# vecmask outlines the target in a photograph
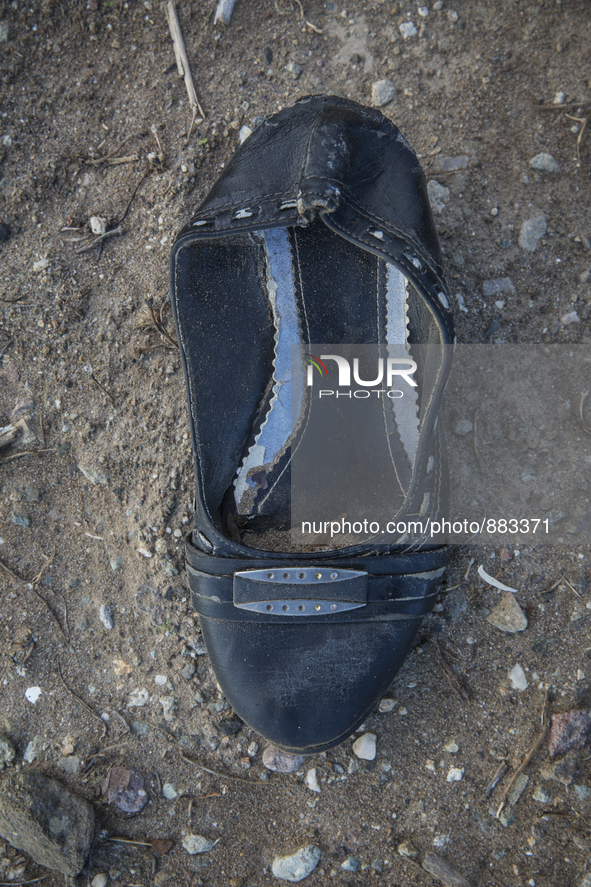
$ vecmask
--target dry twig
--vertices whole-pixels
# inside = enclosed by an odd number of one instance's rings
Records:
[[[89,713],[92,717],[99,721],[103,729],[103,734],[100,740],[104,739],[108,732],[108,724],[79,696],[69,687],[64,678],[61,669],[60,657],[58,655],[56,661],[58,672],[61,682],[64,687]]]
[[[546,735],[548,725],[547,720],[547,706],[549,694],[549,690],[547,689],[544,696],[541,717],[542,728],[532,747],[514,773],[503,793],[500,804],[496,812],[496,818],[499,818],[505,804],[508,794],[519,776],[525,769],[541,745]]]
[[[191,131],[195,121],[197,109],[202,118],[205,118],[205,114],[198,100],[191,72],[185,45],[176,11],[174,0],[168,0],[166,7],[166,13],[173,43],[176,62],[179,76],[184,77],[185,84],[191,108],[193,112],[193,120],[191,124]]]

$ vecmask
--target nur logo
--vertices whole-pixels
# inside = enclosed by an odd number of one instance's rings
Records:
[[[405,382],[409,387],[418,387],[412,376],[417,369],[417,363],[410,358],[378,358],[375,379],[361,379],[358,358],[354,358],[352,371],[350,361],[341,355],[331,354],[323,354],[318,357],[310,353],[305,353],[304,358],[307,363],[307,386],[312,388],[315,370],[319,373],[322,381],[330,375],[324,361],[333,361],[336,365],[339,388],[351,388],[351,375],[354,382],[359,388],[353,392],[337,391],[335,397],[346,397],[367,398],[371,396],[370,388],[375,391],[376,396],[381,397],[384,393],[393,400],[404,396],[403,391],[392,389],[394,380]],[[334,396],[335,390],[324,389],[319,391],[319,397]],[[376,387],[380,385],[385,381],[387,389],[380,389]]]

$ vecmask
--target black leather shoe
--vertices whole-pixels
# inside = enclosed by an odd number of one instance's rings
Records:
[[[422,615],[431,611],[449,553],[423,530],[412,536],[402,531],[408,518],[431,520],[441,515],[446,466],[436,418],[449,368],[453,323],[446,295],[441,256],[422,171],[414,153],[396,127],[380,113],[339,97],[308,97],[264,121],[236,153],[197,212],[176,239],[171,258],[172,303],[187,383],[197,482],[195,523],[186,547],[188,580],[213,668],[226,697],[240,717],[265,738],[285,750],[313,753],[341,743],[355,730],[388,687],[412,645]],[[309,390],[302,394],[301,415],[289,419],[295,384],[290,356],[293,345],[302,349],[302,371],[313,362],[307,353],[312,344],[376,346],[386,354],[401,348],[422,376],[406,413],[389,401],[368,409],[367,421],[398,533],[343,536],[339,543],[321,534],[296,544],[290,534],[291,498],[290,472],[295,452],[305,453],[312,408]]]

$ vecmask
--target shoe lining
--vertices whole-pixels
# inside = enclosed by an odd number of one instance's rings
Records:
[[[330,292],[332,267],[329,262],[324,269],[318,259],[322,252],[306,232],[293,228],[275,228],[251,235],[253,242],[261,246],[265,258],[261,282],[275,330],[273,373],[270,393],[263,400],[255,426],[254,440],[248,448],[234,479],[233,496],[237,514],[247,519],[276,510],[268,500],[280,499],[285,507],[286,495],[278,496],[277,487],[289,486],[289,450],[295,434],[305,420],[306,402],[303,365],[292,372],[292,345],[306,352],[310,341],[329,341],[327,336],[332,330],[329,311],[324,311],[322,305],[322,285]],[[356,281],[366,292],[359,292],[353,304],[347,305],[343,293],[335,300],[340,311],[341,333],[348,337],[342,341],[386,344],[389,357],[409,356],[409,283],[404,274],[392,265],[349,244],[341,242],[343,264],[369,259],[371,270]],[[398,475],[395,452],[401,444],[411,466],[415,459],[418,446],[419,425],[417,397],[415,392],[399,400],[383,398],[384,422],[392,464]],[[297,428],[292,428],[292,397],[299,407],[296,412],[301,418]],[[313,282],[316,292],[309,293],[310,270],[305,265],[314,266]],[[311,313],[313,318],[311,331],[307,318]],[[328,234],[334,247],[334,234]],[[374,294],[369,290],[375,284]],[[345,295],[350,288],[343,287]]]

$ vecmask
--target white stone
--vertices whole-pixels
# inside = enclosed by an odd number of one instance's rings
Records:
[[[561,168],[553,156],[545,152],[541,152],[534,157],[529,162],[529,166],[537,171],[556,172],[560,172]]]
[[[108,878],[106,873],[98,873],[91,882],[91,887],[106,887]]]
[[[459,751],[459,747],[457,741],[453,739],[447,742],[444,746],[445,751],[451,754],[455,754]]]
[[[316,846],[310,844],[300,848],[293,853],[278,856],[273,860],[272,867],[272,873],[276,878],[293,882],[299,882],[308,876],[316,868],[321,856],[321,850]]]
[[[461,781],[464,775],[464,768],[450,768],[447,775],[446,780],[448,783],[457,782]]]
[[[166,684],[167,680],[167,676],[165,675],[157,675],[154,677],[154,681],[157,685],[162,686]]]
[[[380,700],[379,707],[379,713],[385,713],[393,711],[398,703],[395,699],[385,697]]]
[[[104,627],[108,630],[113,630],[114,624],[112,609],[109,605],[104,604],[100,606],[99,612],[99,616],[100,620]]]
[[[182,839],[182,845],[190,855],[195,855],[207,852],[213,848],[218,841],[214,842],[200,835],[190,833]]]
[[[365,733],[353,743],[353,752],[359,759],[371,761],[375,759],[376,755],[376,734],[370,733]]]
[[[175,786],[171,783],[164,783],[162,789],[162,793],[164,797],[168,800],[173,800],[179,796],[175,788]]]
[[[41,272],[47,269],[49,265],[49,260],[45,257],[40,259],[33,264],[33,271],[37,273]]]
[[[400,32],[404,39],[408,39],[412,37],[417,35],[417,30],[415,26],[412,22],[404,22],[399,25]]]
[[[144,706],[147,702],[149,697],[149,692],[145,689],[135,689],[130,695],[128,707],[140,707]]]
[[[547,228],[546,219],[543,214],[539,214],[524,221],[522,225],[519,240],[519,244],[521,248],[529,252],[534,252],[540,240],[546,232]]]
[[[383,79],[372,84],[372,105],[379,108],[384,106],[391,102],[395,94],[395,87],[391,80]]]
[[[523,669],[520,664],[516,664],[511,670],[508,675],[512,688],[518,690],[522,691],[526,690],[528,686],[528,682]]]
[[[239,141],[241,145],[245,142],[248,137],[253,133],[249,126],[243,125],[239,131]]]
[[[566,99],[566,95],[565,95],[564,91],[560,90],[555,93],[553,100],[553,104],[560,105],[564,104]]]
[[[316,768],[312,768],[307,771],[305,778],[305,784],[307,788],[314,792],[319,793],[320,789],[317,778],[317,773]]]
[[[36,687],[29,687],[25,692],[25,697],[30,703],[35,704],[39,698],[42,692],[40,687],[34,686]]]
[[[101,235],[105,234],[106,230],[106,219],[98,216],[92,216],[89,221],[90,227],[93,234],[97,235]]]
[[[418,7],[418,13],[420,17],[427,18],[429,15],[429,11],[428,7],[424,6],[420,6],[422,7]]]
[[[565,314],[561,318],[561,322],[564,327],[571,324],[580,322],[580,319],[576,310]]]
[[[445,203],[450,199],[450,189],[433,179],[431,179],[428,183],[427,187],[429,199],[433,212],[437,214],[442,212],[445,207]]]

